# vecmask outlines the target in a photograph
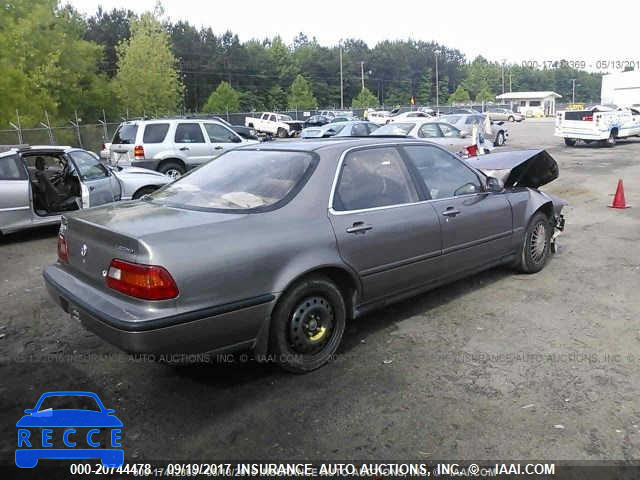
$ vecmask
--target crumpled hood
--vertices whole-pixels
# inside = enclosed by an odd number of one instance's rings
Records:
[[[488,176],[497,178],[503,182],[506,187],[525,187],[536,188],[549,183],[557,178],[559,174],[558,164],[545,149],[493,153],[477,157],[471,162],[476,167]]]

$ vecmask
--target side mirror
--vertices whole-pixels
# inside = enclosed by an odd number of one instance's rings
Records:
[[[34,409],[26,409],[25,408],[24,413],[29,414],[35,413],[37,411]]]
[[[486,183],[486,185],[487,191],[491,192],[496,193],[502,192],[504,189],[504,185],[502,181],[496,178],[492,177],[488,177]]]
[[[460,138],[467,138],[467,133],[461,131],[459,135]]]
[[[232,144],[233,143],[241,143],[242,141],[242,139],[238,136],[233,136],[235,137],[231,137]]]

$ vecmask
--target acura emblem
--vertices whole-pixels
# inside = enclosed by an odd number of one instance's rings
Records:
[[[85,257],[87,254],[88,249],[86,245],[87,244],[83,244],[80,250],[80,253],[82,257]]]

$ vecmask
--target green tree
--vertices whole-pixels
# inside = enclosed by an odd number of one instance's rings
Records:
[[[226,81],[222,81],[209,97],[203,108],[203,111],[209,113],[216,113],[235,112],[239,111],[241,102],[241,94],[237,91]]]
[[[495,100],[495,96],[490,90],[488,87],[486,87],[479,91],[475,97],[475,101],[478,102],[484,102],[493,101]]]
[[[177,67],[177,61],[170,48],[169,37],[159,20],[160,12],[142,14],[140,18],[131,24],[131,38],[123,41],[117,46],[118,60],[118,71],[114,81],[114,87],[123,107],[128,109],[130,114],[139,115],[146,111],[155,115],[172,113],[177,110],[182,98],[183,86]]]
[[[291,85],[288,100],[288,109],[309,109],[317,106],[317,101],[312,92],[309,84],[305,78],[301,75],[297,75]]]
[[[57,0],[13,0],[0,4],[0,72],[0,124],[6,125],[10,122],[16,122],[16,110],[18,110],[22,126],[34,126],[44,119],[45,109],[53,123],[65,122],[73,117],[76,109],[81,117],[93,113],[109,100],[108,89],[104,91],[104,79],[97,72],[102,53],[100,46],[82,39],[85,29],[83,18],[70,7],[59,8]]]
[[[352,104],[352,108],[375,108],[379,106],[378,98],[369,90],[367,88],[363,88],[359,94],[353,99]]]
[[[449,96],[448,101],[450,103],[466,103],[470,102],[470,97],[468,91],[459,85],[455,91]]]

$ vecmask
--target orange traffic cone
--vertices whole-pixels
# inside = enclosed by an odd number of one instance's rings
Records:
[[[610,208],[624,209],[630,207],[630,205],[627,205],[625,199],[623,183],[622,179],[619,179],[617,186],[616,193],[615,193],[612,205],[610,205]]]

